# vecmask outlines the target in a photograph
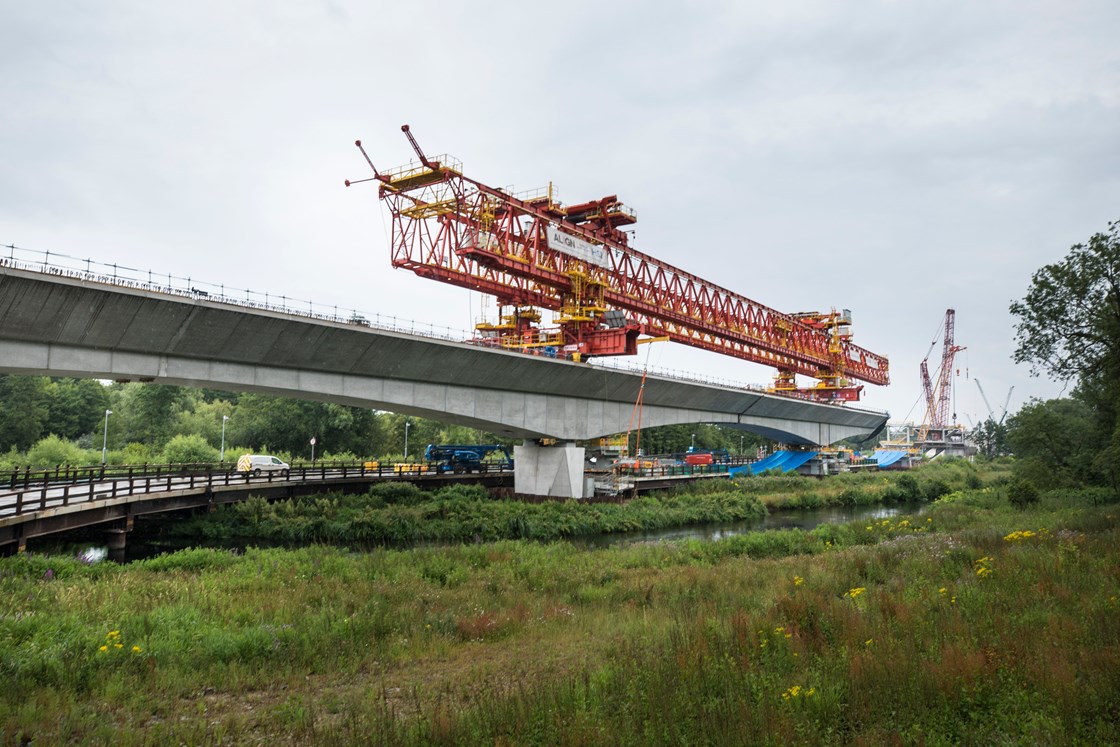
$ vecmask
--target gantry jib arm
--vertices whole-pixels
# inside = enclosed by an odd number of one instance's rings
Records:
[[[604,300],[611,306],[631,312],[649,335],[664,335],[675,341],[817,378],[837,375],[876,384],[889,383],[888,359],[864,349],[828,329],[813,328],[794,315],[783,314],[627,246],[619,226],[632,224],[637,218],[613,196],[565,208],[544,200],[523,200],[464,176],[460,170],[429,161],[406,131],[425,167],[399,170],[392,175],[374,173],[382,185],[379,196],[389,202],[393,218],[393,263],[421,275],[495,295],[504,303],[558,309],[562,295],[571,291],[571,279],[566,270],[573,258],[550,247],[545,234],[551,226],[602,250],[604,260],[597,268],[606,284]],[[432,220],[433,225],[417,225],[418,214]],[[445,192],[437,201],[431,192],[437,188]]]

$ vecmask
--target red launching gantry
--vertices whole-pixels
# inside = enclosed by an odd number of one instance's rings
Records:
[[[888,359],[850,343],[850,312],[783,314],[630,248],[624,228],[637,222],[636,214],[613,195],[568,207],[553,199],[552,188],[518,196],[465,177],[460,162],[445,155],[429,160],[406,125],[402,127],[420,162],[380,173],[357,140],[357,144],[380,185],[379,197],[388,203],[392,218],[392,264],[426,277],[489,294],[497,298],[499,322],[478,324],[479,343],[580,361],[596,356],[635,355],[640,336],[659,337],[777,368],[774,392],[823,401],[857,401],[862,387],[851,380],[883,385],[889,382]],[[552,327],[541,327],[541,308],[555,312]],[[819,380],[815,386],[797,387],[797,373]]]

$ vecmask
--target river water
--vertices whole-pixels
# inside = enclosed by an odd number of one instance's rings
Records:
[[[822,524],[843,523],[856,520],[880,519],[919,513],[922,509],[921,505],[884,506],[870,506],[805,509],[775,510],[762,519],[736,522],[697,525],[644,532],[603,535],[572,539],[573,543],[589,547],[602,547],[647,542],[666,542],[688,540],[715,541],[749,532],[777,529],[812,529]]]
[[[808,530],[822,524],[841,523],[857,520],[878,520],[919,513],[922,509],[922,505],[878,506],[834,507],[810,509],[776,510],[758,520],[688,526],[643,532],[616,533],[573,538],[568,541],[577,546],[592,549],[640,543],[672,542],[686,540],[714,541],[754,531],[794,528]],[[276,546],[294,547],[290,544],[261,541],[214,541],[208,542],[184,538],[164,539],[144,539],[135,536],[130,538],[124,554],[110,551],[105,545],[97,542],[55,543],[33,548],[35,552],[54,554],[76,555],[89,564],[109,559],[122,563],[190,547],[205,546],[232,549],[243,549],[247,545],[259,547]]]

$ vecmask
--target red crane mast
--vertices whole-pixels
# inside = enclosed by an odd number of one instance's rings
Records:
[[[928,356],[920,363],[920,373],[926,405],[926,415],[922,433],[931,429],[942,429],[950,425],[950,405],[952,386],[952,377],[955,355],[966,348],[954,344],[955,326],[955,309],[947,309],[943,323],[944,334],[941,367],[937,373],[936,385],[931,380],[927,364]]]
[[[858,400],[862,386],[852,386],[851,379],[882,385],[889,383],[888,359],[851,343],[850,312],[784,314],[631,248],[624,228],[636,222],[637,216],[614,195],[568,207],[553,199],[552,188],[517,196],[466,177],[458,161],[446,155],[428,159],[405,124],[402,128],[421,162],[379,173],[360,142],[356,143],[380,183],[379,196],[391,209],[391,263],[423,276],[493,295],[499,304],[499,323],[477,325],[482,343],[581,360],[596,356],[635,354],[641,334],[664,338],[777,368],[775,391],[821,400]],[[540,308],[556,312],[553,329],[540,327]],[[797,373],[819,379],[818,385],[800,389],[794,382]]]

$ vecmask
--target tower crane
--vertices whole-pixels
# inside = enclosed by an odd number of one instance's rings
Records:
[[[379,181],[378,197],[388,205],[391,216],[391,264],[428,278],[490,294],[498,303],[498,322],[476,325],[479,344],[578,361],[598,356],[635,355],[640,337],[659,337],[776,368],[773,391],[820,401],[857,401],[863,386],[855,383],[889,384],[889,360],[852,343],[850,311],[781,313],[630,247],[626,228],[637,222],[637,215],[614,195],[566,206],[555,199],[552,188],[516,195],[465,176],[460,161],[444,154],[431,159],[421,149],[407,124],[403,131],[420,162],[379,172],[359,140],[355,143],[372,170],[373,177],[345,183]],[[553,311],[552,327],[541,326],[541,309]],[[816,386],[798,387],[796,375],[816,378]]]

